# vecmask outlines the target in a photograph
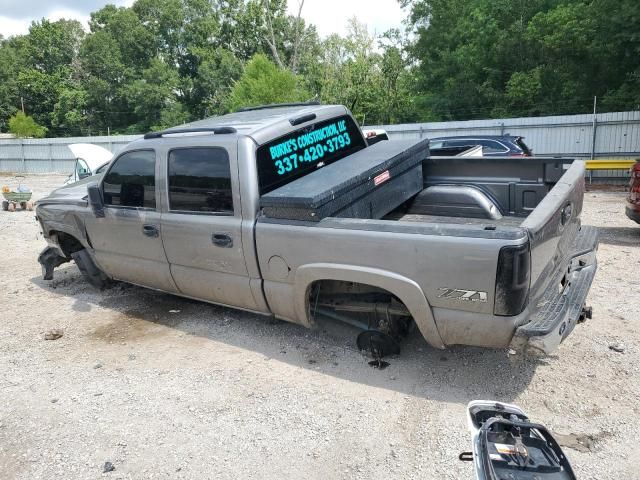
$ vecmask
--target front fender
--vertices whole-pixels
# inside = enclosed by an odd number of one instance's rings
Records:
[[[409,311],[426,341],[435,348],[445,349],[445,346],[439,333],[428,302],[419,285],[410,279],[395,273],[375,268],[349,265],[322,263],[303,265],[296,270],[295,279],[295,309],[298,319],[306,322],[309,327],[312,321],[308,312],[308,295],[309,289],[314,282],[324,280],[344,281],[365,284],[386,290],[399,298]]]
[[[51,232],[61,232],[70,235],[80,242],[86,248],[91,248],[86,237],[86,232],[81,212],[74,210],[69,210],[56,206],[49,206],[39,205],[36,209],[36,215],[41,224],[44,236],[50,244],[57,245],[57,240],[51,237]]]

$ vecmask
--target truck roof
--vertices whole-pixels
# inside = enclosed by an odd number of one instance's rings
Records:
[[[315,113],[315,117],[304,120],[300,123],[316,119],[319,121],[330,117],[342,115],[348,113],[347,109],[341,105],[297,104],[276,104],[239,111],[224,115],[211,117],[201,120],[191,122],[166,130],[167,134],[172,130],[182,130],[221,127],[231,127],[236,131],[225,132],[225,138],[237,136],[251,136],[259,145],[265,141],[287,133],[297,124],[291,121]]]

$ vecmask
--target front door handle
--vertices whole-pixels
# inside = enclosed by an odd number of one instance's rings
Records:
[[[159,230],[157,226],[156,225],[152,225],[146,224],[147,225],[143,225],[142,230],[144,235],[150,237],[155,238],[159,237]]]
[[[233,247],[233,239],[230,235],[223,233],[214,233],[212,236],[212,243],[219,247],[225,248],[229,248]]]

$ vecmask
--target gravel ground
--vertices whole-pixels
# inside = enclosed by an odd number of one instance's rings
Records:
[[[386,370],[373,370],[355,349],[353,336],[335,328],[313,331],[249,314],[121,284],[100,293],[88,286],[72,263],[57,269],[54,282],[42,282],[36,257],[44,245],[32,212],[0,213],[0,243],[5,254],[0,262],[0,467],[2,479],[50,479],[243,478],[474,479],[472,465],[458,461],[457,454],[470,448],[464,408],[471,399],[494,399],[518,404],[536,421],[540,421],[556,432],[580,479],[638,479],[640,398],[640,228],[623,215],[623,193],[586,193],[583,223],[600,226],[599,270],[590,295],[595,319],[577,327],[555,355],[539,359],[509,359],[506,351],[461,347],[439,352],[413,337]],[[64,180],[60,176],[31,176],[26,180],[39,198]],[[63,337],[51,342],[43,338],[52,329],[61,329]],[[622,344],[622,354],[609,348],[612,344]],[[106,461],[116,469],[103,474]]]

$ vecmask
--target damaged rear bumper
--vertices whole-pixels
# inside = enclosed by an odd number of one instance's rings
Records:
[[[597,269],[596,253],[598,245],[598,229],[594,227],[583,226],[574,242],[566,275],[562,275],[561,279],[550,283],[545,291],[535,305],[529,322],[517,328],[510,346],[519,352],[531,348],[549,354],[556,350],[562,341],[571,333],[578,322],[591,315],[590,309],[585,309],[586,299]]]

